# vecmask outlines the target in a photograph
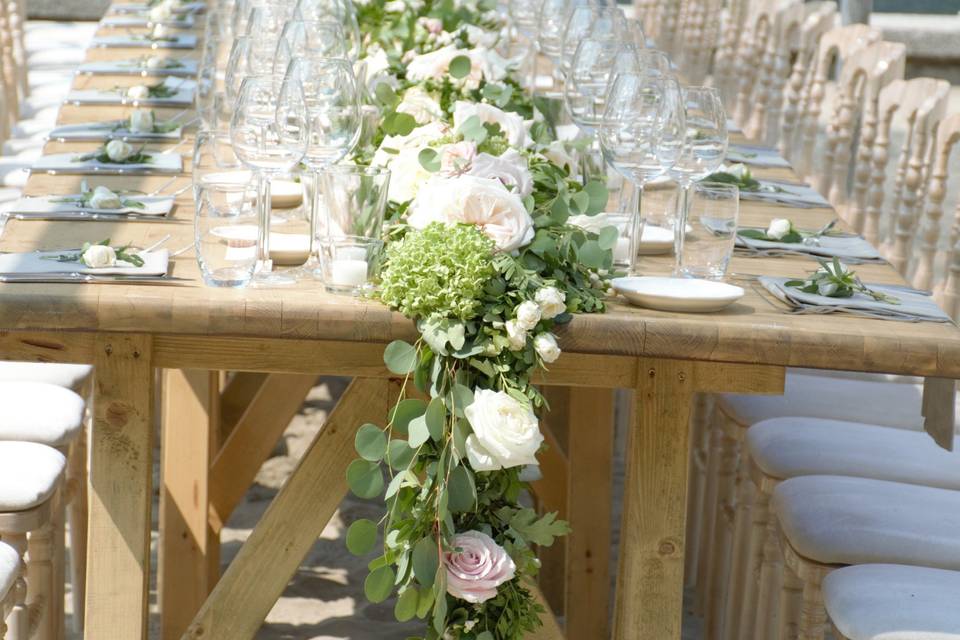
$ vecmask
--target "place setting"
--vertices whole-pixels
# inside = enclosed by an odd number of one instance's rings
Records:
[[[110,12],[117,14],[142,13],[151,11],[160,5],[164,5],[168,7],[173,14],[192,14],[203,12],[207,6],[206,2],[190,0],[177,0],[170,2],[163,0],[156,0],[145,3],[114,3],[110,5]]]
[[[130,142],[177,141],[182,139],[184,127],[192,124],[190,120],[183,120],[187,112],[182,112],[164,120],[159,119],[155,111],[148,109],[136,109],[126,118],[110,121],[99,121],[56,126],[48,135],[48,139],[64,142],[69,141],[106,141],[118,139]]]
[[[749,168],[744,164],[732,164],[723,166],[708,176],[708,180],[738,185],[742,199],[795,208],[831,208],[829,201],[814,188],[805,183],[755,178]]]
[[[137,48],[160,49],[195,49],[198,42],[198,35],[186,33],[173,33],[162,24],[157,24],[151,30],[145,33],[132,33],[116,35],[98,36],[93,39],[91,46],[109,48]]]
[[[144,144],[135,145],[123,140],[115,139],[107,142],[94,151],[59,153],[41,156],[34,160],[31,171],[55,174],[69,174],[144,175],[181,173],[183,169],[183,161],[181,155],[175,151],[175,147],[164,151],[147,150]]]
[[[164,107],[187,107],[194,103],[197,86],[196,80],[183,77],[166,77],[161,82],[136,84],[131,86],[118,86],[108,89],[74,89],[63,99],[67,103],[78,105],[120,105]]]
[[[19,220],[63,220],[67,221],[82,220],[159,220],[169,216],[174,207],[178,192],[168,195],[148,194],[120,190],[114,191],[104,185],[91,186],[87,181],[82,180],[80,193],[51,196],[23,196],[16,201],[8,211],[9,215]]]
[[[198,71],[198,63],[195,59],[158,55],[146,55],[122,60],[102,60],[85,62],[78,67],[78,73],[88,75],[115,75],[170,76],[195,77]]]
[[[156,25],[161,25],[165,27],[181,29],[193,29],[196,25],[195,18],[192,13],[175,13],[163,4],[146,13],[136,14],[125,14],[103,17],[100,22],[100,26],[108,28],[152,28]]]

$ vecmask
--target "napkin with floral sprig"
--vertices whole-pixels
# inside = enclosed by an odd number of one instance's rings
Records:
[[[717,182],[737,185],[740,192],[740,198],[744,200],[753,200],[784,205],[797,208],[830,208],[830,204],[822,195],[810,186],[803,184],[784,183],[771,180],[759,179],[754,178],[749,168],[743,164],[723,165],[720,170],[709,175],[704,178],[704,182]]]
[[[124,119],[101,122],[93,122],[64,125],[55,128],[47,135],[51,139],[84,141],[89,140],[107,140],[117,138],[129,140],[179,140],[182,136],[182,122],[176,119],[160,120],[154,111],[149,109],[135,109]]]
[[[793,313],[831,313],[840,312],[873,318],[916,322],[920,321],[947,322],[953,321],[929,295],[903,287],[876,285],[865,285],[855,272],[836,258],[830,261],[822,260],[818,269],[803,279],[796,279],[761,276],[758,281],[772,294],[790,307]]]
[[[83,179],[80,194],[22,197],[15,202],[9,213],[13,215],[37,215],[44,216],[57,214],[90,213],[113,215],[135,214],[140,215],[162,216],[169,214],[173,207],[175,198],[171,196],[154,196],[120,191],[116,192],[101,184],[92,188]]]
[[[146,252],[139,251],[128,245],[111,245],[110,240],[106,239],[96,243],[85,243],[78,249],[36,251],[30,252],[0,254],[0,274],[8,275],[41,274],[63,274],[80,273],[97,275],[162,276],[166,275],[169,267],[169,250],[162,249]]]
[[[726,159],[731,162],[766,168],[785,168],[790,167],[790,163],[780,155],[776,149],[770,147],[758,146],[743,144],[730,144],[727,151]]]
[[[195,80],[184,78],[167,77],[160,82],[149,84],[139,84],[127,87],[117,86],[107,90],[93,89],[73,90],[66,96],[66,101],[78,104],[133,104],[163,106],[188,106],[193,103],[195,91],[197,84]]]
[[[122,60],[106,60],[85,62],[79,66],[78,72],[82,74],[123,75],[142,75],[161,76],[165,75],[182,76],[196,76],[198,69],[198,61],[185,58],[173,57],[163,55],[144,55]]]
[[[137,35],[128,35],[106,36],[94,38],[92,45],[96,47],[121,48],[136,48],[140,47],[158,49],[195,49],[198,41],[196,34],[168,34],[151,32],[147,34]]]
[[[93,152],[81,153],[64,153],[41,156],[34,161],[31,171],[42,171],[73,174],[110,173],[180,173],[184,167],[180,153],[170,153],[146,151],[143,146],[135,147],[127,142],[115,139],[108,142]]]
[[[789,218],[775,218],[766,228],[752,227],[738,227],[737,233],[736,246],[757,254],[774,253],[781,251],[788,253],[800,253],[830,258],[836,257],[861,262],[883,260],[876,248],[863,238],[857,235],[838,232],[834,229],[836,220],[818,230],[810,232],[798,229]]]

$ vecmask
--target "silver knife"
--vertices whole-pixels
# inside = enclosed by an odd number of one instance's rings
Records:
[[[0,274],[0,283],[53,283],[132,284],[175,285],[193,282],[191,279],[172,276],[148,276],[98,275],[79,273],[22,273]]]

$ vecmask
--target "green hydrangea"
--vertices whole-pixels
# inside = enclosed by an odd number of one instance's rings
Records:
[[[392,242],[387,246],[385,266],[381,274],[380,297],[383,302],[412,318],[446,318],[468,320],[477,316],[481,311],[485,285],[494,276],[495,270],[493,262],[494,243],[475,226],[432,223],[420,231],[412,230],[401,240]]]

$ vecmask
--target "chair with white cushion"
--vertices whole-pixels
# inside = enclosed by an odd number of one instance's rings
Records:
[[[824,579],[822,587],[825,606],[838,640],[960,640],[960,608],[956,607],[960,591],[960,572],[911,566],[886,564],[867,564],[842,568],[832,572]]]
[[[843,565],[889,563],[960,571],[960,491],[860,478],[816,475],[793,478],[783,481],[773,491],[770,506],[781,536],[785,564],[778,608],[770,612],[779,630],[779,639],[821,640],[826,634],[826,619],[821,584],[828,574]]]
[[[15,548],[8,544],[0,542],[0,640],[27,640],[27,626],[25,622],[25,603],[26,587],[22,572],[22,563],[20,554]]]
[[[55,583],[58,559],[62,565],[62,553],[57,553],[54,526],[67,460],[59,451],[48,446],[31,442],[0,441],[0,539],[16,549],[19,558],[26,556],[26,613],[15,611],[18,620],[29,619],[29,637],[44,640],[63,637],[63,605],[62,590]]]

